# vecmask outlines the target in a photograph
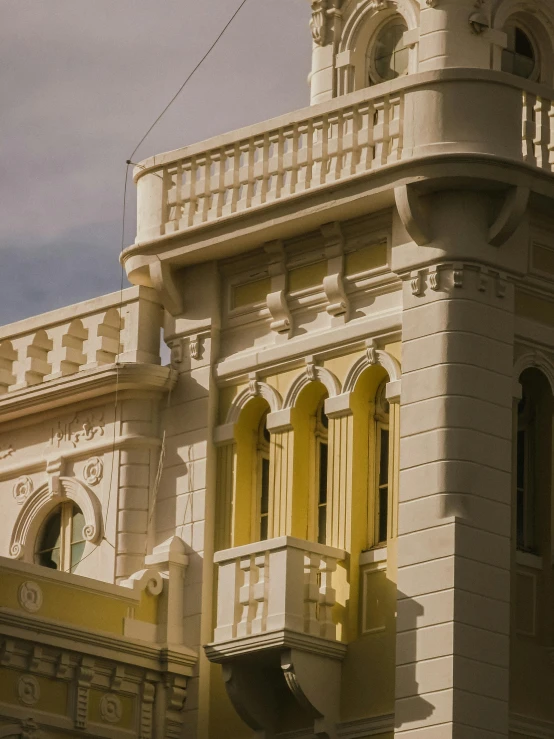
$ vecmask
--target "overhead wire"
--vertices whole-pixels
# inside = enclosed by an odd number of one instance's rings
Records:
[[[137,143],[132,152],[126,161],[122,208],[120,255],[125,249],[126,212],[129,168],[131,165],[145,167],[132,161],[137,151],[174,103],[185,88],[213,51],[248,1],[249,0],[241,0],[238,6],[206,52],[192,70],[174,95]],[[103,523],[102,539],[115,549],[115,545],[106,538],[106,530],[110,505],[115,464],[115,455],[117,443],[117,411],[118,407],[121,365],[118,352],[115,365],[116,369],[116,377],[114,401],[114,424],[111,465],[108,492],[108,496]],[[165,459],[165,445],[166,431],[164,430],[162,436],[162,443],[158,465],[153,488],[152,502],[148,514],[148,530],[153,516]],[[123,328],[123,302],[124,280],[125,273],[123,263],[121,263],[121,270],[119,312],[120,317],[119,326],[119,343],[121,347],[121,335]],[[88,555],[82,558],[80,562],[86,560],[95,550],[91,550]],[[171,392],[168,397],[168,405],[171,396]]]

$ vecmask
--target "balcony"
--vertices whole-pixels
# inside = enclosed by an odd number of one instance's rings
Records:
[[[296,721],[316,731],[317,725],[331,729],[338,719],[338,704],[341,664],[347,647],[337,639],[336,589],[340,576],[338,565],[345,557],[345,552],[331,547],[290,537],[282,537],[220,552],[213,557],[218,569],[217,620],[213,643],[205,648],[210,661],[223,663],[227,690],[239,714],[254,729],[269,732],[268,737],[287,729],[282,723],[283,705],[295,704]]]
[[[387,195],[400,181],[418,181],[428,176],[422,165],[435,164],[442,158],[449,168],[443,176],[468,176],[468,154],[478,158],[481,164],[502,160],[551,174],[554,164],[554,113],[552,89],[504,73],[475,69],[448,69],[412,75],[349,94],[340,98],[144,161],[134,170],[138,191],[138,228],[136,244],[124,251],[123,260],[131,280],[141,284],[154,284],[156,278],[148,274],[154,255],[179,266],[204,260],[208,246],[213,259],[277,238],[293,235],[298,217],[313,224],[333,220],[333,209],[350,214],[369,205],[364,197],[371,190],[376,208],[387,206]],[[507,175],[498,171],[488,177],[511,184]],[[476,176],[485,179],[489,176],[481,170]],[[439,177],[435,170],[429,176]]]
[[[31,407],[36,412],[42,400],[48,399],[49,406],[63,403],[71,393],[78,392],[83,398],[101,394],[103,385],[111,383],[116,373],[120,387],[133,386],[147,379],[149,386],[163,388],[168,382],[170,370],[159,366],[160,329],[163,312],[155,292],[148,288],[132,287],[120,293],[115,293],[21,321],[0,328],[0,409],[4,421]]]

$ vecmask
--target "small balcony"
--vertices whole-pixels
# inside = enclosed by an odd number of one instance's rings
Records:
[[[554,165],[554,114],[552,89],[508,74],[486,70],[453,68],[410,75],[193,145],[145,160],[134,170],[138,191],[138,224],[136,244],[124,251],[123,258],[130,279],[140,285],[155,282],[148,268],[157,261],[154,255],[177,266],[204,260],[207,247],[216,258],[274,239],[293,235],[296,219],[309,217],[316,228],[319,212],[326,223],[337,214],[368,208],[367,192],[378,192],[374,207],[387,207],[387,193],[392,193],[400,178],[405,182],[422,180],[422,158],[434,167],[441,156],[448,170],[429,172],[429,177],[468,176],[468,155],[488,160],[501,159],[551,173]],[[489,179],[502,179],[502,173],[494,171]]]
[[[296,716],[295,721],[314,730],[316,724],[332,728],[337,722],[341,663],[347,646],[338,640],[336,587],[340,576],[338,566],[345,558],[345,552],[335,548],[290,537],[282,537],[219,552],[214,557],[218,570],[217,619],[213,642],[205,648],[209,660],[223,664],[226,688],[239,714],[254,730],[265,730],[270,737],[288,729],[280,723],[284,714]],[[295,703],[296,714],[289,709]]]
[[[119,387],[132,387],[145,382],[154,388],[164,388],[168,383],[170,369],[160,366],[160,329],[163,314],[158,297],[151,288],[133,287],[128,289],[17,322],[0,328],[0,409],[4,421],[31,409],[37,413],[43,400],[49,406],[64,404],[73,392],[85,398],[102,394],[118,374]]]

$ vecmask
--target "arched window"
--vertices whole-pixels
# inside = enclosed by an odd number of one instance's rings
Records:
[[[501,69],[505,72],[527,79],[538,79],[539,75],[538,53],[536,45],[530,34],[518,24],[510,23],[504,29],[507,35],[507,46],[502,52]]]
[[[328,487],[328,432],[329,422],[324,410],[324,405],[325,397],[320,402],[316,413],[315,426],[315,434],[316,450],[315,457],[316,463],[315,488],[317,504],[317,542],[326,544],[327,517]]]
[[[86,543],[83,533],[85,525],[85,518],[80,508],[70,500],[56,507],[50,514],[44,523],[37,538],[35,553],[35,563],[49,568],[71,573],[81,560]]]
[[[386,543],[389,537],[389,492],[390,488],[389,471],[389,404],[386,398],[386,383],[382,383],[377,390],[375,405],[375,471],[376,475],[375,484],[375,515],[374,530],[375,544],[381,544]]]
[[[396,16],[380,28],[369,46],[367,56],[368,76],[370,85],[394,79],[408,73],[409,61],[409,49],[404,43],[403,39],[408,27],[401,16]]]
[[[267,413],[265,413],[260,422],[258,432],[256,484],[255,488],[257,497],[255,508],[257,515],[257,527],[260,541],[268,539],[269,523],[269,505],[270,471],[270,434],[267,428]]]

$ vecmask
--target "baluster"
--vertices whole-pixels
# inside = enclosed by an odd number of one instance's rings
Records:
[[[319,555],[309,552],[305,552],[304,557],[304,629],[305,633],[319,636],[320,632],[320,628],[318,620],[318,611],[320,599],[319,584],[319,573],[320,559]]]
[[[372,104],[364,104],[359,105],[355,116],[356,136],[357,141],[355,163],[356,161],[356,172],[361,173],[369,171],[372,166],[374,156],[373,147],[373,119],[374,113]]]
[[[332,618],[332,611],[336,601],[336,594],[335,590],[332,586],[332,576],[337,567],[337,561],[330,557],[322,557],[319,564],[319,577],[320,581],[319,596],[319,607],[318,612],[320,631],[320,635],[325,638],[332,639],[336,638],[336,628]]]
[[[282,130],[281,145],[282,154],[281,177],[281,197],[286,197],[294,193],[294,183],[293,179],[294,173],[294,130],[290,128]]]
[[[324,123],[322,118],[319,118],[313,121],[312,148],[312,159],[311,186],[318,186],[324,182],[324,175],[323,171],[324,158],[323,129]]]
[[[251,632],[251,626],[253,614],[256,605],[252,598],[252,594],[255,577],[255,566],[253,557],[246,557],[240,560],[239,568],[240,566],[242,584],[239,589],[238,599],[240,616],[238,620],[236,633],[238,638],[248,636]]]
[[[15,351],[11,341],[7,340],[0,342],[0,395],[5,393],[16,382],[16,378],[14,374],[14,363],[17,358],[17,352]]]
[[[253,617],[251,627],[251,633],[258,634],[266,631],[267,607],[267,592],[266,594],[267,579],[266,575],[268,566],[267,553],[265,552],[255,557],[254,562],[256,567],[257,581],[252,587]]]
[[[356,169],[355,149],[356,145],[355,116],[355,112],[353,107],[343,111],[342,134],[342,144],[341,142],[342,158],[341,167],[339,177],[345,177],[355,173]]]
[[[279,131],[268,134],[268,143],[267,156],[268,160],[267,169],[266,201],[275,200],[278,196],[279,172]]]
[[[238,195],[239,155],[238,157],[238,148],[234,145],[225,150],[223,164],[222,163],[223,181],[222,210],[222,215],[228,215],[235,212]]]
[[[401,159],[403,139],[403,96],[390,99],[388,113],[389,119],[388,121],[389,151],[388,161],[397,161]]]
[[[548,109],[549,103],[541,97],[537,97],[536,103],[534,107],[535,129],[534,147],[537,166],[544,168],[548,168],[549,162],[549,127],[550,121],[548,115]]]
[[[534,142],[536,131],[536,126],[534,118],[535,112],[535,96],[527,92],[523,92],[523,108],[522,112],[523,116],[522,125],[522,151],[524,161],[532,164],[536,164],[536,160],[534,148]]]
[[[251,198],[250,207],[263,204],[264,174],[264,138],[256,138],[252,144],[252,166],[251,189]]]
[[[250,154],[252,146],[251,140],[247,140],[239,143],[239,174],[238,193],[236,207],[237,211],[246,209],[249,205],[251,173],[251,159]]]
[[[547,105],[548,109],[548,127],[546,132],[548,151],[548,168],[551,172],[554,168],[554,104],[550,99]]]
[[[178,228],[182,229],[190,227],[193,222],[195,207],[194,200],[195,188],[194,190],[195,180],[195,173],[192,160],[188,159],[181,162],[181,216]]]
[[[164,200],[165,204],[162,220],[165,233],[178,230],[180,214],[178,190],[180,190],[179,163],[176,168],[172,168],[166,167],[161,173],[163,180],[163,187],[165,194]]]
[[[309,128],[307,123],[303,123],[298,126],[297,132],[298,136],[296,153],[297,161],[296,192],[304,191],[309,188],[308,160],[309,156],[308,144]]]
[[[388,127],[387,123],[388,109],[388,103],[383,99],[375,102],[374,107],[374,121],[373,130],[374,152],[374,166],[380,166],[386,164],[388,157]]]
[[[341,163],[341,151],[340,147],[341,141],[341,117],[339,113],[333,113],[328,116],[327,123],[327,166],[326,171],[328,174],[328,181],[335,181],[340,177]]]

